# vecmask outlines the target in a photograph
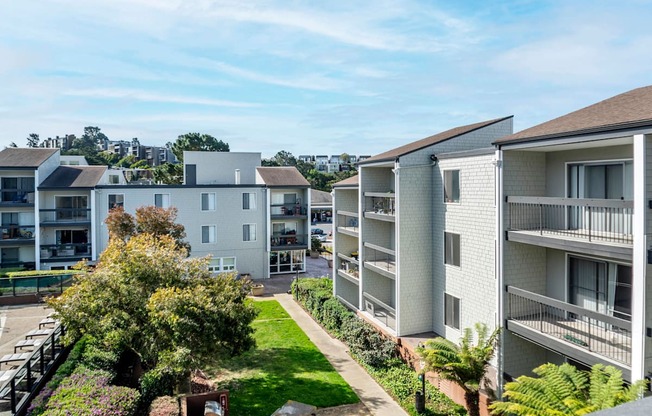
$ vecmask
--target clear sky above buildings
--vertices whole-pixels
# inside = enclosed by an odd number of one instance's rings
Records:
[[[28,133],[36,132],[43,138],[71,133],[80,135],[85,125],[97,125],[112,139],[140,138],[142,144],[163,144],[190,130],[208,133],[229,142],[233,151],[261,151],[267,157],[282,149],[298,154],[374,154],[458,125],[514,114],[516,131],[627,90],[652,83],[652,1],[414,1],[404,0],[340,1],[82,0],[24,1],[1,0],[0,5],[0,147],[12,141],[23,147]]]

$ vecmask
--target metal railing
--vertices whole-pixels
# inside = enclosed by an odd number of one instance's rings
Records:
[[[22,277],[0,278],[0,296],[17,296],[37,294],[46,295],[61,294],[66,289],[72,285],[72,274],[66,274],[62,275],[49,275]]]
[[[389,249],[369,243],[364,243],[364,264],[372,266],[393,274],[396,274],[396,256],[394,250]]]
[[[34,189],[6,189],[0,190],[0,202],[4,203],[25,204],[34,204]]]
[[[387,327],[396,330],[396,313],[395,308],[380,300],[366,292],[363,292],[364,304],[364,310],[372,316],[376,320],[382,323]]]
[[[633,201],[596,199],[560,198],[511,196],[506,199],[509,206],[509,213],[508,230],[513,231],[535,231],[542,235],[557,235],[585,239],[589,241],[599,241],[632,244],[632,235]]]
[[[549,335],[607,358],[627,365],[631,365],[631,322],[623,319],[601,313],[517,288],[512,286],[507,286],[508,310],[507,319],[524,325],[544,334]]]
[[[40,245],[40,254],[41,260],[56,258],[65,258],[88,257],[91,255],[91,243],[71,243],[69,244],[45,245]]]
[[[13,224],[9,225],[4,225],[0,226],[2,240],[25,240],[34,239],[35,231],[35,226],[31,225],[16,225]]]
[[[91,221],[91,210],[86,208],[59,208],[55,209],[40,209],[40,219],[41,223],[54,223],[87,222]]]
[[[348,275],[356,279],[359,279],[360,274],[358,265],[353,263],[353,262],[343,259],[340,257],[338,270],[343,272]]]
[[[395,215],[395,194],[390,192],[385,194],[381,193],[375,193],[365,192],[365,205],[364,212],[386,215]]]
[[[270,216],[274,217],[302,216],[307,216],[307,205],[297,204],[276,204],[271,206]]]
[[[273,233],[271,240],[271,246],[274,248],[290,248],[293,246],[307,246],[308,236],[307,234],[287,234]]]
[[[57,324],[50,335],[28,356],[24,363],[14,370],[13,375],[6,381],[0,384],[0,398],[8,400],[10,405],[11,414],[25,414],[31,401],[40,391],[44,386],[48,378],[49,373],[57,368],[63,358],[64,348],[62,338],[65,332],[62,325]]]
[[[337,227],[345,229],[349,231],[355,232],[359,232],[359,219],[357,214],[341,211],[337,211]]]

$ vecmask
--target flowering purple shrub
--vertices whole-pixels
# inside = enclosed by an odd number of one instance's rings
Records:
[[[43,416],[66,416],[70,415],[81,416],[132,416],[136,410],[139,398],[139,392],[128,387],[111,386],[109,382],[110,376],[107,372],[91,370],[83,373],[76,372],[62,382],[50,398]]]

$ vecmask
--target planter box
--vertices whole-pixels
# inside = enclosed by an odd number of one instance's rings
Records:
[[[264,295],[265,291],[265,289],[263,285],[253,285],[251,289],[251,294],[254,296],[260,296]]]

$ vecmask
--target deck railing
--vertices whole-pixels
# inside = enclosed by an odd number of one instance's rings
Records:
[[[533,231],[543,235],[557,235],[583,239],[590,241],[599,241],[632,244],[632,233],[633,201],[596,199],[559,198],[511,196],[506,199],[509,206],[508,230],[513,231]]]
[[[308,234],[289,234],[273,233],[271,240],[271,244],[272,248],[277,249],[281,249],[286,247],[290,249],[294,246],[307,246],[308,238]]]
[[[48,275],[4,278],[0,278],[0,296],[9,296],[38,295],[51,295],[60,294],[72,284],[72,274],[59,274],[57,275]]]
[[[68,258],[76,258],[83,257],[90,258],[92,252],[91,249],[91,244],[87,243],[65,243],[67,244],[47,245],[40,245],[40,254],[41,260]]]
[[[529,327],[534,330],[580,347],[599,355],[627,365],[631,365],[631,322],[626,320],[598,312],[514,287],[507,286],[508,308],[507,319]]]
[[[389,249],[369,243],[364,243],[365,252],[364,259],[364,263],[394,274],[396,273],[396,256],[394,250]]]
[[[0,392],[1,398],[9,401],[11,415],[21,415],[25,414],[31,401],[40,391],[44,386],[50,372],[56,369],[64,357],[62,354],[64,350],[62,339],[64,332],[64,327],[57,324],[52,332],[28,357],[23,364],[16,369],[10,371],[15,371],[11,377],[0,385]]]
[[[54,223],[89,222],[91,219],[91,210],[86,208],[59,208],[55,209],[40,209],[40,219],[41,223]]]

